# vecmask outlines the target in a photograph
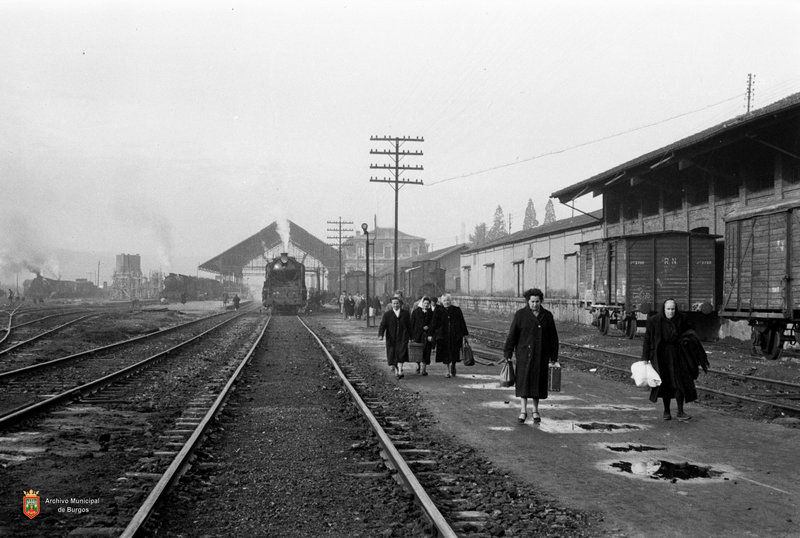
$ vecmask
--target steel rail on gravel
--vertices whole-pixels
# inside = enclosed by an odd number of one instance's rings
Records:
[[[299,316],[298,318],[300,322],[314,338],[334,368],[361,412],[365,417],[376,434],[379,442],[391,463],[398,472],[399,477],[408,490],[412,493],[428,518],[436,528],[439,536],[450,538],[458,538],[456,534],[429,496],[391,440],[370,410],[327,349],[321,340],[314,332]]]
[[[17,343],[4,349],[0,350],[0,355],[8,353],[17,348],[35,341],[44,337],[63,328],[79,322],[88,318],[100,315],[99,313],[92,313],[69,321],[26,340]],[[48,318],[41,318],[30,323],[37,322]],[[19,325],[14,327],[15,328],[23,325]],[[53,317],[52,315],[47,317]]]
[[[0,372],[0,381],[8,380],[23,374],[27,374],[38,369],[53,366],[64,361],[72,360],[85,355],[89,355],[132,343],[136,342],[140,340],[160,336],[169,332],[178,330],[205,321],[214,317],[230,314],[231,313],[226,311],[207,316],[181,324],[170,327],[151,333],[116,342],[103,346],[80,352],[41,363],[31,365],[14,370]]]
[[[214,417],[218,414],[245,366],[249,363],[258,345],[262,342],[272,317],[268,317],[265,325],[255,342],[223,388],[206,414],[190,436],[132,519],[124,531],[120,534],[120,538],[130,538],[142,534],[144,526],[173,484],[177,481],[195,450],[199,447],[201,439]]]
[[[46,399],[7,414],[0,417],[0,430],[36,415],[47,409],[63,402],[70,401],[79,397],[94,393],[117,380],[131,375],[154,364],[158,359],[166,357],[170,353],[195,341],[224,325],[246,314],[243,313],[232,317],[193,337],[170,348],[113,373],[80,386],[75,387]]]

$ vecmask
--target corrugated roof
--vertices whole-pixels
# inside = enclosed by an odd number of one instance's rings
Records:
[[[522,242],[538,237],[545,236],[574,229],[587,227],[593,225],[600,225],[603,213],[601,209],[588,213],[572,217],[558,220],[550,224],[538,226],[529,230],[523,230],[480,246],[463,251],[462,254],[468,254],[498,247],[503,245]]]
[[[639,168],[662,160],[677,151],[709,141],[725,133],[751,126],[768,120],[773,115],[800,110],[800,91],[769,105],[746,114],[741,115],[677,141],[654,151],[650,152],[568,187],[552,193],[551,197],[556,198],[563,202],[575,199],[600,187],[611,179],[627,172],[631,169]]]

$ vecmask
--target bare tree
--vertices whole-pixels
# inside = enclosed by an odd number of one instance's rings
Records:
[[[487,242],[487,227],[486,223],[481,223],[475,226],[474,233],[469,236],[469,241],[473,247],[477,247],[482,245]]]

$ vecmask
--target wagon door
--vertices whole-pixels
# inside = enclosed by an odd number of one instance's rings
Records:
[[[639,311],[645,313],[651,312],[655,306],[654,241],[652,237],[645,237],[641,238],[627,238],[627,292],[626,309]]]
[[[789,223],[790,212],[782,212],[763,215],[754,218],[752,231],[753,235],[759,241],[753,241],[751,265],[751,305],[753,309],[765,311],[782,311],[784,306],[784,279],[787,267],[787,238],[786,234]]]
[[[655,245],[655,304],[659,305],[671,297],[677,301],[679,310],[688,310],[691,306],[689,284],[690,279],[688,258],[690,235],[674,235],[670,234],[656,238]]]

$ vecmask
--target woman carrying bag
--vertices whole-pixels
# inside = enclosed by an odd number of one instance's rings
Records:
[[[524,423],[527,417],[527,399],[533,399],[533,422],[537,424],[541,422],[539,410],[539,400],[548,398],[549,363],[557,362],[559,344],[558,335],[552,313],[542,307],[543,294],[541,290],[534,288],[526,291],[523,295],[526,300],[527,305],[515,313],[504,348],[504,356],[508,362],[514,354],[517,358],[515,388],[515,395],[520,398],[520,412],[517,422]]]

